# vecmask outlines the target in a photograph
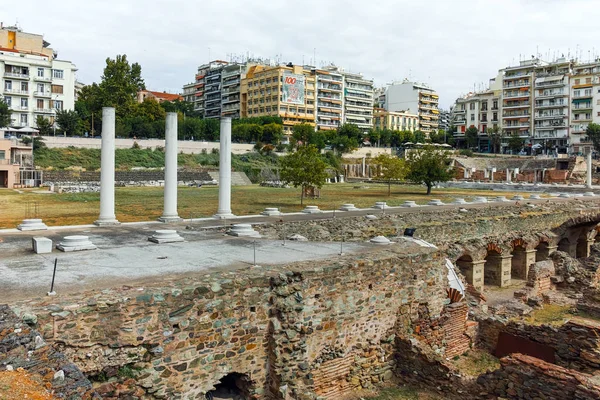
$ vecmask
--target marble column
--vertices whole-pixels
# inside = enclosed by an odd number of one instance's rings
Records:
[[[220,151],[219,174],[219,202],[217,214],[214,215],[215,218],[222,219],[233,217],[231,209],[231,118],[227,117],[222,117],[220,125]]]
[[[592,151],[590,150],[587,155],[587,178],[586,187],[590,189],[592,188],[592,167],[593,169],[592,162]]]
[[[103,107],[102,112],[102,128],[101,151],[101,177],[100,200],[100,214],[98,219],[93,223],[99,226],[118,225],[119,221],[116,219],[115,210],[115,107]]]
[[[164,188],[164,207],[163,214],[158,220],[164,222],[176,222],[182,219],[178,216],[177,205],[178,186],[177,165],[178,146],[177,121],[177,113],[173,112],[169,112],[166,116],[165,139],[165,166],[164,175],[165,179]]]

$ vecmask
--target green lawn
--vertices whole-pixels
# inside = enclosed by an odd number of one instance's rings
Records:
[[[0,189],[0,228],[13,228],[25,218],[28,204],[38,203],[39,216],[49,225],[89,224],[97,219],[99,211],[99,193],[65,194],[39,194],[39,190],[24,190],[22,194],[12,190]],[[378,201],[385,201],[392,206],[400,205],[406,200],[414,200],[423,205],[433,198],[448,202],[457,197],[469,198],[475,196],[496,196],[500,195],[513,196],[513,192],[498,192],[452,189],[434,189],[432,195],[425,196],[425,187],[400,185],[392,187],[392,195],[388,196],[388,187],[383,184],[346,184],[328,184],[321,189],[321,197],[316,199],[305,199],[305,204],[317,205],[322,209],[337,209],[344,203],[353,203],[360,208],[371,207]],[[253,186],[233,186],[232,191],[232,209],[235,215],[256,214],[261,212],[267,207],[278,207],[284,212],[296,212],[301,210],[300,201],[300,190],[295,188],[283,189]],[[116,217],[122,222],[154,220],[162,214],[163,204],[163,188],[155,187],[133,188],[116,188]],[[218,204],[218,186],[205,186],[201,188],[180,187],[178,193],[178,211],[182,218],[195,218],[212,216],[216,211]]]

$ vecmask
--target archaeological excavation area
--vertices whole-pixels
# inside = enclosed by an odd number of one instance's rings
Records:
[[[598,285],[600,205],[596,197],[563,199],[396,209],[367,214],[360,211],[340,212],[333,218],[267,216],[229,236],[230,224],[192,224],[181,221],[168,224],[183,240],[170,243],[148,242],[156,227],[140,224],[59,230],[50,229],[44,234],[53,240],[85,231],[98,249],[59,254],[56,296],[46,296],[48,279],[37,281],[35,276],[51,277],[51,263],[30,251],[32,232],[2,233],[6,257],[0,263],[3,275],[11,279],[9,295],[0,311],[0,374],[17,371],[29,375],[63,398],[150,399],[348,399],[375,396],[380,389],[408,384],[434,393],[437,398],[599,399],[600,385],[596,378],[600,367],[600,299]],[[548,322],[534,317],[558,309],[568,311],[566,318]],[[403,235],[408,228],[414,229],[414,237]]]

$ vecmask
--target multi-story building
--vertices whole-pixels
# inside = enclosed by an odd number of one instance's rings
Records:
[[[228,64],[225,62],[214,62],[215,65],[208,69],[204,78],[205,83],[204,86],[204,118],[221,118],[221,104],[222,100],[221,96],[222,82],[222,78],[223,68]]]
[[[317,104],[315,118],[316,126],[318,130],[336,130],[343,122],[343,108],[342,106],[344,98],[343,94],[344,78],[342,74],[335,68],[326,68],[315,71],[316,79],[316,84]]]
[[[198,113],[201,117],[215,117],[215,108],[220,113],[221,104],[220,89],[221,82],[220,81],[222,68],[229,63],[219,60],[215,60],[198,67],[194,82],[184,85],[183,89],[185,101],[189,101],[193,103],[194,111]],[[209,90],[210,96],[209,106],[211,106],[210,114],[205,112],[205,108],[207,97],[207,85]],[[210,85],[208,85],[207,79],[207,75],[211,75]],[[218,102],[215,100],[218,96]]]
[[[373,127],[373,117],[374,95],[373,81],[365,79],[361,74],[350,73],[342,71],[344,78],[344,123],[349,123],[357,125],[361,130],[366,131]]]
[[[570,114],[570,150],[574,153],[585,153],[593,149],[592,141],[586,134],[587,127],[591,122],[600,123],[600,61],[594,61],[596,62],[577,65],[573,66],[570,89],[570,95],[571,101],[569,102]]]
[[[451,112],[447,110],[444,110],[440,109],[439,112],[438,130],[448,131],[450,127],[451,123]]]
[[[386,88],[384,108],[388,111],[410,110],[419,116],[419,129],[427,135],[438,130],[439,124],[439,116],[438,103],[439,97],[435,91],[427,85],[405,80],[401,83],[393,83]]]
[[[1,88],[4,101],[9,104],[12,111],[11,124],[14,127],[36,126],[36,118],[40,116],[53,121],[57,110],[74,110],[75,94],[75,73],[77,69],[72,62],[57,59],[57,53],[49,47],[49,43],[44,40],[42,35],[27,33],[16,27],[5,27],[0,24],[0,44]]]
[[[196,95],[196,84],[194,81],[193,83],[189,83],[184,85],[183,88],[183,93],[182,95],[185,102],[193,104],[195,109]]]
[[[315,89],[316,77],[314,71],[305,67],[290,64],[286,65],[273,66],[257,65],[249,67],[245,77],[241,83],[241,118],[273,115],[280,116],[283,121],[284,133],[290,135],[295,124],[306,123],[315,126]]]
[[[399,112],[387,111],[382,108],[376,108],[373,115],[374,121],[374,128],[380,130],[386,129],[393,130],[414,132],[419,129],[419,115],[404,111],[397,111]]]
[[[563,58],[551,63],[542,63],[535,69],[534,92],[534,130],[531,142],[533,146],[540,147],[544,149],[559,149],[566,150],[569,136],[569,86],[572,63]]]
[[[222,73],[221,92],[221,115],[237,119],[241,114],[240,110],[241,98],[241,80],[245,75],[247,64],[242,64],[233,63],[223,67]]]
[[[519,66],[512,67],[508,67],[502,70],[503,74],[502,79],[502,128],[507,137],[516,135],[528,141],[533,131],[533,120],[532,116],[533,104],[532,100],[534,79],[534,71],[539,65],[539,59],[533,59],[531,60],[521,61]]]

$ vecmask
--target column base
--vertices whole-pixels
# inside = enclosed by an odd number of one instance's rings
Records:
[[[183,219],[181,217],[177,216],[162,216],[158,218],[158,221],[165,223],[170,223],[181,222]]]
[[[218,219],[226,219],[230,218],[235,217],[235,215],[231,213],[218,213],[214,215],[213,218]]]
[[[102,220],[100,219],[96,221],[93,224],[100,227],[105,226],[116,226],[121,224],[118,220],[114,219],[110,219]]]

